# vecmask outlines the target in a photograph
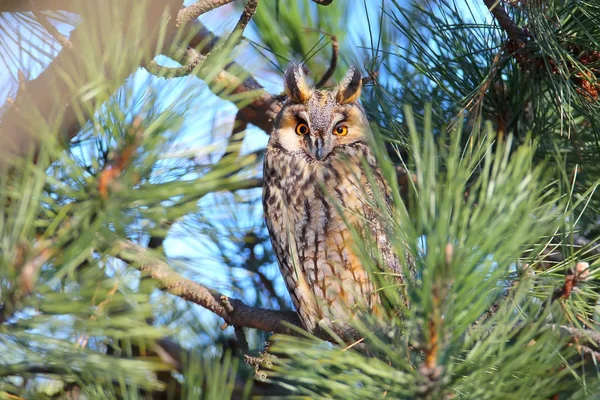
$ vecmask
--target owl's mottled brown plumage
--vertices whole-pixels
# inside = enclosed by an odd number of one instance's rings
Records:
[[[368,176],[373,176],[380,192],[389,196],[389,190],[369,146],[370,130],[364,110],[358,103],[362,82],[358,70],[352,68],[341,83],[332,91],[315,90],[306,84],[301,67],[293,65],[285,73],[285,87],[289,98],[277,117],[265,155],[263,204],[266,220],[274,250],[285,282],[304,327],[310,332],[316,332],[321,321],[337,332],[343,332],[345,324],[359,307],[374,312],[379,312],[380,301],[373,284],[359,258],[353,253],[352,235],[347,223],[370,232],[383,257],[386,269],[399,273],[398,260],[391,250],[384,232],[371,205],[376,204]],[[370,171],[365,171],[365,164]]]

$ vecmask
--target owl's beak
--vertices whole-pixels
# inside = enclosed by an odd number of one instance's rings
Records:
[[[307,142],[307,148],[309,155],[315,159],[320,161],[326,158],[330,153],[332,149],[331,142],[322,136],[320,135],[308,135]]]

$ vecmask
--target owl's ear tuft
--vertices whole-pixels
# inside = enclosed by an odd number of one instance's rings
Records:
[[[362,86],[362,78],[359,69],[355,67],[351,67],[348,71],[345,76],[338,85],[337,88],[336,100],[341,104],[345,104],[354,102],[360,97]]]
[[[284,80],[285,92],[292,101],[296,103],[306,103],[312,94],[312,89],[306,81],[304,71],[302,66],[298,64],[291,64],[285,72]]]

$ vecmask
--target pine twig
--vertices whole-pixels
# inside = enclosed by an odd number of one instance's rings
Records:
[[[555,290],[552,297],[552,301],[556,300],[560,298],[565,299],[569,298],[573,290],[580,282],[584,282],[588,280],[590,272],[589,269],[589,264],[586,262],[580,262],[575,265],[575,271],[569,270],[565,275],[564,283],[562,287]]]
[[[71,49],[73,48],[73,46],[69,39],[65,36],[61,34],[58,30],[37,7],[35,0],[30,0],[32,11],[38,23],[44,27],[64,48]]]
[[[332,57],[331,55],[330,64],[327,70],[323,76],[319,81],[316,86],[319,87],[323,87],[327,82],[333,75],[335,71],[337,65],[338,55],[338,41],[336,35],[331,35]]]
[[[378,71],[371,71],[367,76],[362,79],[362,84],[364,85],[368,84],[372,82],[375,84],[376,84],[379,73]]]
[[[215,46],[211,51],[211,53],[219,50],[223,48],[231,50],[239,43],[248,24],[255,13],[258,5],[258,0],[248,0],[248,1],[236,25],[225,41],[220,45]]]
[[[433,311],[428,323],[428,342],[425,351],[425,362],[424,366],[429,370],[435,369],[437,365],[438,352],[439,348],[439,331],[441,323],[440,310],[439,312],[440,302],[440,298],[439,289],[434,285],[433,292]]]

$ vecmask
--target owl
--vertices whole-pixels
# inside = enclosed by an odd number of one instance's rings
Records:
[[[313,333],[319,332],[323,324],[342,337],[349,328],[348,323],[360,309],[375,313],[381,313],[381,302],[370,277],[358,256],[354,252],[352,226],[370,237],[382,256],[385,269],[399,274],[399,263],[376,216],[381,210],[376,209],[375,193],[384,193],[390,206],[389,189],[383,177],[369,144],[371,133],[365,112],[358,102],[363,81],[357,68],[350,68],[343,80],[332,90],[316,90],[306,82],[303,70],[299,65],[291,65],[285,73],[284,86],[288,98],[276,118],[266,151],[264,167],[263,207],[267,226],[282,275],[300,319],[306,330]],[[378,186],[374,191],[373,182]]]

